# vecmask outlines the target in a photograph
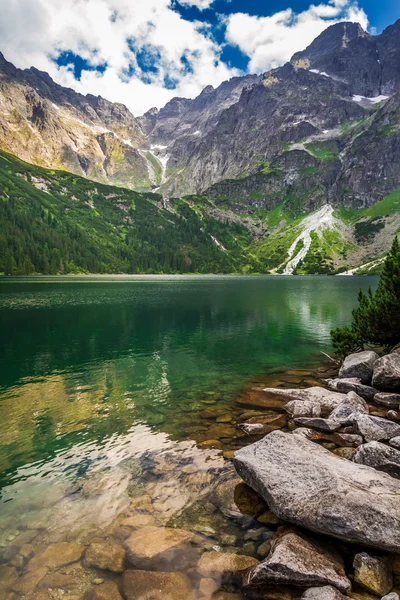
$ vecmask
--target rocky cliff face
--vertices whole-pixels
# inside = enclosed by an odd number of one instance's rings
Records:
[[[150,186],[148,167],[143,148],[147,148],[147,141],[139,123],[124,105],[110,102],[100,97],[84,96],[56,84],[47,74],[32,68],[24,71],[17,69],[0,55],[0,147],[15,154],[25,160],[40,165],[55,168],[63,168],[87,177],[144,189]]]

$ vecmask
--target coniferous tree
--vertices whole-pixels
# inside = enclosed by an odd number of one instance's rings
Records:
[[[384,347],[387,351],[400,343],[400,246],[396,235],[393,241],[392,247],[386,258],[376,292],[372,293],[371,288],[366,295],[360,290],[358,298],[359,306],[352,312],[352,322],[350,327],[339,327],[331,332],[332,341],[335,348],[342,355],[354,351],[363,349],[366,345]]]

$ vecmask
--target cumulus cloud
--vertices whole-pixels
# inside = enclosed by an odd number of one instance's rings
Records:
[[[221,58],[224,45],[215,41],[211,24],[187,20],[172,8],[171,0],[57,0],[0,0],[1,13],[0,28],[0,49],[8,59],[21,69],[33,66],[48,72],[58,84],[70,87],[82,93],[101,95],[113,101],[123,102],[137,115],[154,106],[161,107],[174,96],[194,97],[207,85],[219,85],[222,81],[240,73],[237,69],[229,67]],[[268,17],[251,16],[243,13],[230,14],[222,23],[226,28],[226,43],[239,47],[250,59],[250,72],[258,72],[283,63],[296,51],[302,49],[329,24],[348,18],[367,26],[367,17],[353,0],[328,0],[297,15],[290,8]],[[79,81],[75,78],[73,64],[58,65],[56,61],[60,55],[68,56],[77,55],[93,68],[83,70]],[[213,0],[180,0],[181,4],[197,7],[201,10],[212,7]]]
[[[218,84],[240,72],[230,68],[220,60],[221,47],[216,44],[205,24],[186,20],[170,7],[170,0],[65,0],[59,3],[54,0],[0,0],[2,16],[0,23],[1,50],[6,58],[22,69],[33,65],[48,72],[59,84],[71,87],[83,93],[99,94],[114,101],[123,102],[137,115],[154,106],[162,107],[173,95],[196,96],[207,84]],[[74,77],[72,65],[58,66],[54,60],[63,52],[75,53],[94,66],[107,65],[103,73],[93,70],[84,70],[79,82]],[[186,0],[186,3],[205,9],[211,4],[210,0]]]
[[[226,38],[229,43],[236,46],[250,58],[249,70],[256,72],[260,72],[276,67],[289,60],[296,51],[303,49],[308,45],[325,29],[336,22],[346,20],[360,23],[366,29],[368,25],[368,19],[366,13],[352,0],[334,0],[330,2],[311,6],[306,10],[297,14],[290,8],[267,17],[250,16],[244,13],[237,13],[229,16],[227,22]]]

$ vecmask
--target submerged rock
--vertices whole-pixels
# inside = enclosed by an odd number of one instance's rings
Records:
[[[118,587],[117,583],[113,581],[106,581],[94,587],[90,590],[84,595],[83,600],[122,600]]]
[[[393,477],[400,478],[400,452],[397,450],[379,442],[373,441],[359,447],[355,452],[352,458],[353,462],[360,464],[369,466],[380,471],[387,473]]]
[[[254,567],[259,564],[258,560],[252,557],[244,555],[222,552],[212,551],[208,551],[203,553],[197,565],[197,571],[204,576],[208,576],[212,574],[216,574],[220,575],[245,571],[251,567]]]
[[[400,435],[400,425],[386,419],[379,417],[361,414],[356,414],[353,424],[355,431],[359,434],[364,437],[367,442],[376,441],[386,441],[392,438]]]
[[[302,436],[275,431],[259,441],[235,452],[234,464],[239,475],[264,498],[270,509],[280,518],[317,532],[335,536],[347,541],[356,542],[394,552],[400,552],[400,504],[397,499],[400,493],[400,482],[383,473],[341,458],[320,446],[309,441]]]
[[[374,365],[373,374],[373,385],[381,390],[388,391],[400,390],[400,354],[394,353],[379,358]]]
[[[362,384],[360,379],[356,378],[337,378],[333,379],[327,380],[327,384],[329,389],[339,392],[346,393],[353,391],[363,398],[372,401],[377,391],[375,388]]]
[[[158,527],[148,526],[135,531],[125,540],[125,547],[127,551],[127,555],[130,562],[135,565],[140,565],[153,559],[161,561],[163,554],[181,547],[186,544],[194,538],[194,534],[192,532],[176,528]]]
[[[382,597],[382,599],[380,600],[400,600],[399,596],[396,592],[392,592]]]
[[[84,561],[85,566],[99,568],[97,569],[107,570],[118,573],[123,572],[126,553],[122,546],[113,540],[106,540],[103,542],[92,543],[86,551]]]
[[[54,569],[60,567],[76,562],[81,558],[85,549],[84,545],[76,543],[62,542],[50,545],[42,552],[33,557],[29,562],[27,567],[29,571],[31,571],[42,567]]]
[[[122,580],[122,587],[124,598],[128,600],[190,600],[194,598],[188,578],[184,574],[171,572],[161,572],[137,570],[128,570],[123,573]]]
[[[321,416],[326,417],[343,401],[346,399],[346,395],[336,392],[331,391],[321,387],[317,386],[303,389],[294,389],[264,388],[263,391],[274,396],[282,397],[291,400],[309,402],[308,407],[312,404],[317,407],[319,407]],[[288,411],[288,405],[284,406]]]
[[[374,365],[379,358],[378,354],[372,351],[362,351],[364,352],[355,353],[348,355],[345,359],[340,369],[339,374],[339,378],[357,378],[364,384],[369,384],[372,379]]]
[[[331,586],[325,586],[321,587],[316,587],[310,588],[303,593],[301,600],[351,600],[346,596],[345,596],[335,588]]]
[[[15,592],[24,596],[31,597],[35,589],[39,583],[44,577],[48,571],[48,567],[39,567],[29,571],[16,581],[13,585],[11,589]]]
[[[393,582],[391,562],[389,557],[377,556],[372,556],[364,552],[356,555],[354,559],[354,578],[356,582],[369,591],[378,595],[383,595],[387,593],[392,589]]]
[[[300,586],[317,585],[333,585],[343,592],[351,590],[351,583],[345,574],[342,560],[338,555],[333,553],[325,547],[308,538],[302,537],[294,533],[289,533],[276,540],[267,559],[246,573],[244,579],[244,586],[256,587],[272,583],[296,585]]]

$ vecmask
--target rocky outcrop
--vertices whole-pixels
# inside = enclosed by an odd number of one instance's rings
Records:
[[[265,500],[272,511],[282,519],[302,526],[313,531],[334,536],[344,540],[360,543],[393,552],[400,552],[400,531],[398,525],[400,517],[400,508],[396,498],[400,492],[400,482],[393,478],[372,468],[359,465],[341,458],[301,436],[275,431],[259,441],[236,452],[234,458],[234,464],[239,475]]]
[[[339,378],[358,378],[362,384],[369,384],[372,380],[374,364],[379,358],[378,354],[372,351],[365,351],[362,352],[351,354],[346,357],[339,371]]]
[[[325,547],[308,538],[292,533],[290,533],[276,540],[267,559],[247,572],[244,578],[244,587],[251,587],[264,586],[273,583],[303,586],[322,585],[332,585],[344,592],[350,591],[351,583],[345,574],[343,562],[340,557]]]

